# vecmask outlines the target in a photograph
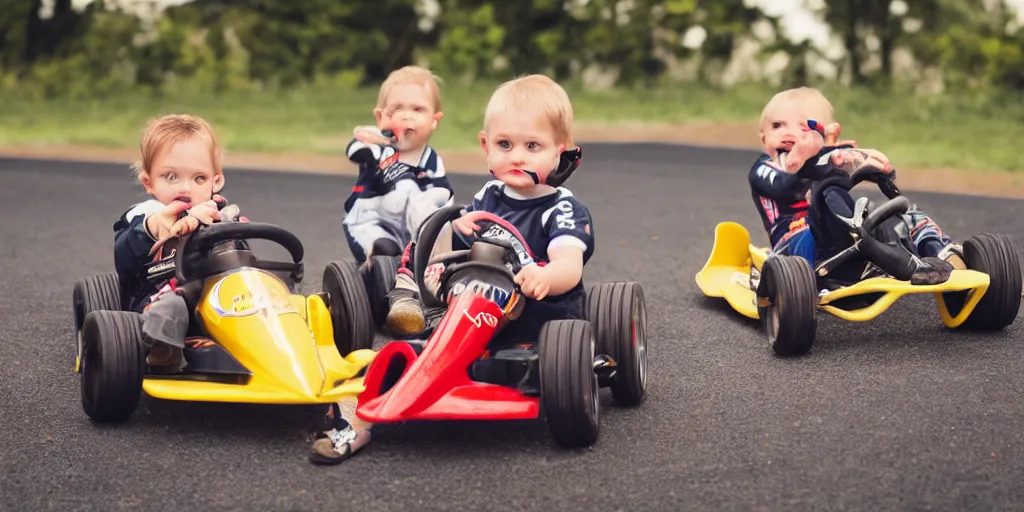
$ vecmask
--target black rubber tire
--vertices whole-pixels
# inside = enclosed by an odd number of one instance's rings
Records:
[[[135,410],[142,392],[142,385],[146,365],[145,358],[146,350],[142,344],[141,315],[133,312],[98,310],[88,314],[83,321],[83,349],[80,380],[81,403],[84,411],[95,422],[118,422],[127,420]]]
[[[1019,258],[1009,238],[1003,235],[985,233],[968,238],[963,244],[964,260],[968,268],[990,275],[990,287],[961,327],[979,331],[999,331],[1012,324],[1018,315],[1022,298],[1022,287],[1024,287]],[[948,306],[954,315],[961,310],[966,297],[965,292],[943,294]]]
[[[401,256],[372,256],[369,267],[364,273],[364,279],[375,327],[381,327],[385,322],[388,310],[387,294],[394,288],[396,274],[401,261]]]
[[[804,258],[793,256],[779,255],[768,258],[763,265],[757,296],[759,302],[767,299],[771,305],[767,307],[758,306],[759,317],[765,330],[769,344],[778,356],[797,356],[805,354],[811,350],[816,335],[817,321],[816,317],[818,301],[815,277],[810,265]]]
[[[73,317],[76,339],[76,357],[81,357],[82,347],[82,329],[85,318],[90,312],[103,310],[114,311],[122,310],[120,295],[119,278],[116,272],[91,276],[76,283],[73,289]]]
[[[616,370],[609,383],[613,397],[618,405],[630,407],[644,402],[647,380],[646,311],[644,294],[641,286],[635,282],[613,282],[589,285],[586,292],[587,316],[595,332],[597,353],[611,356],[616,362]]]
[[[358,269],[353,263],[346,261],[332,261],[325,268],[322,281],[322,290],[328,294],[327,304],[331,315],[335,345],[343,357],[356,350],[371,348],[376,331],[374,327],[370,303],[363,280]]]
[[[598,440],[600,423],[599,385],[593,367],[596,345],[591,324],[584,320],[557,320],[545,323],[538,338],[541,393],[541,406],[550,434],[559,446],[568,449],[592,446]]]

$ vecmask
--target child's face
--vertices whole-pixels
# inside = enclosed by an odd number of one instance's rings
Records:
[[[399,151],[411,151],[419,149],[426,145],[432,132],[437,129],[439,121],[443,116],[443,112],[435,112],[433,96],[425,85],[412,83],[396,84],[388,94],[383,108],[374,110],[378,126],[381,130],[392,129],[398,138],[397,144]]]
[[[557,141],[553,127],[547,117],[541,112],[510,112],[506,110],[493,113],[484,131],[480,132],[479,139],[490,169],[498,180],[515,189],[527,189],[535,186],[533,178],[522,170],[535,172],[542,183],[558,165],[560,156],[566,147]]]
[[[769,112],[761,128],[761,141],[764,151],[777,162],[779,161],[778,154],[781,149],[787,152],[792,150],[797,141],[806,136],[808,132],[812,131],[807,124],[807,119],[816,119],[803,106],[793,101],[788,101],[779,104]]]
[[[201,140],[193,139],[179,142],[161,152],[154,158],[152,168],[142,175],[141,180],[146,192],[165,205],[175,200],[179,200],[194,205],[210,200],[215,192],[222,188],[224,180],[222,174],[217,174],[211,157],[209,144]]]

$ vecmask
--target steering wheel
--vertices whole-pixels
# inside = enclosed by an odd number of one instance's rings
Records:
[[[291,255],[293,262],[261,261],[257,260],[253,266],[262,270],[291,272],[296,282],[302,279],[304,249],[300,240],[291,232],[271,224],[248,222],[219,222],[208,226],[201,226],[196,230],[183,236],[175,255],[175,276],[179,286],[191,280],[203,279],[225,269],[208,266],[210,250],[219,244],[227,241],[240,240],[261,239],[274,242],[285,248]]]
[[[895,183],[896,171],[888,174],[876,167],[872,166],[865,166],[853,172],[851,176],[853,187],[864,181],[868,181],[876,184],[881,192],[889,199],[894,199],[902,195]]]
[[[444,263],[446,267],[441,279],[442,287],[449,276],[460,270],[473,267],[487,269],[505,274],[512,281],[521,268],[536,261],[536,257],[521,233],[507,221],[498,216],[488,212],[468,212],[465,217],[479,224],[487,224],[498,227],[507,234],[510,240],[492,237],[482,237],[478,234],[472,248],[465,250],[455,250],[430,257],[437,239],[444,225],[462,216],[460,211],[465,207],[460,205],[451,205],[440,209],[430,216],[422,226],[417,240],[413,262],[415,279],[423,304],[432,307],[443,307],[447,304],[428,289],[425,283],[425,272],[428,266]],[[493,256],[492,250],[476,244],[486,244],[500,249],[504,253],[501,258],[502,264],[495,263],[496,257],[481,257],[485,252]],[[521,253],[527,254],[525,261],[520,260]],[[481,232],[486,233],[489,228],[482,226]]]

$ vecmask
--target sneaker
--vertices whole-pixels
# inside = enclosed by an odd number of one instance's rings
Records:
[[[388,330],[394,334],[401,336],[415,335],[423,332],[426,327],[426,320],[422,305],[413,292],[397,288],[388,294],[389,308],[385,323]]]
[[[949,263],[957,270],[967,270],[968,268],[963,258],[963,249],[961,245],[950,243],[943,248],[937,255],[938,258]]]
[[[954,267],[948,262],[942,259],[935,257],[927,257],[918,261],[918,268],[911,277],[911,283],[914,285],[932,285],[944,283],[948,280]]]
[[[321,465],[335,465],[345,461],[367,444],[370,439],[370,430],[357,431],[350,425],[346,425],[342,428],[335,428],[319,434],[313,443],[309,457],[310,462]]]

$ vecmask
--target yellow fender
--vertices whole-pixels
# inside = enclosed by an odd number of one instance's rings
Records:
[[[749,289],[750,270],[752,263],[759,271],[768,252],[751,245],[749,232],[741,225],[734,222],[723,222],[716,226],[714,244],[711,254],[704,266],[695,276],[696,284],[707,297],[723,298],[736,310],[748,318],[758,319],[755,292]]]

